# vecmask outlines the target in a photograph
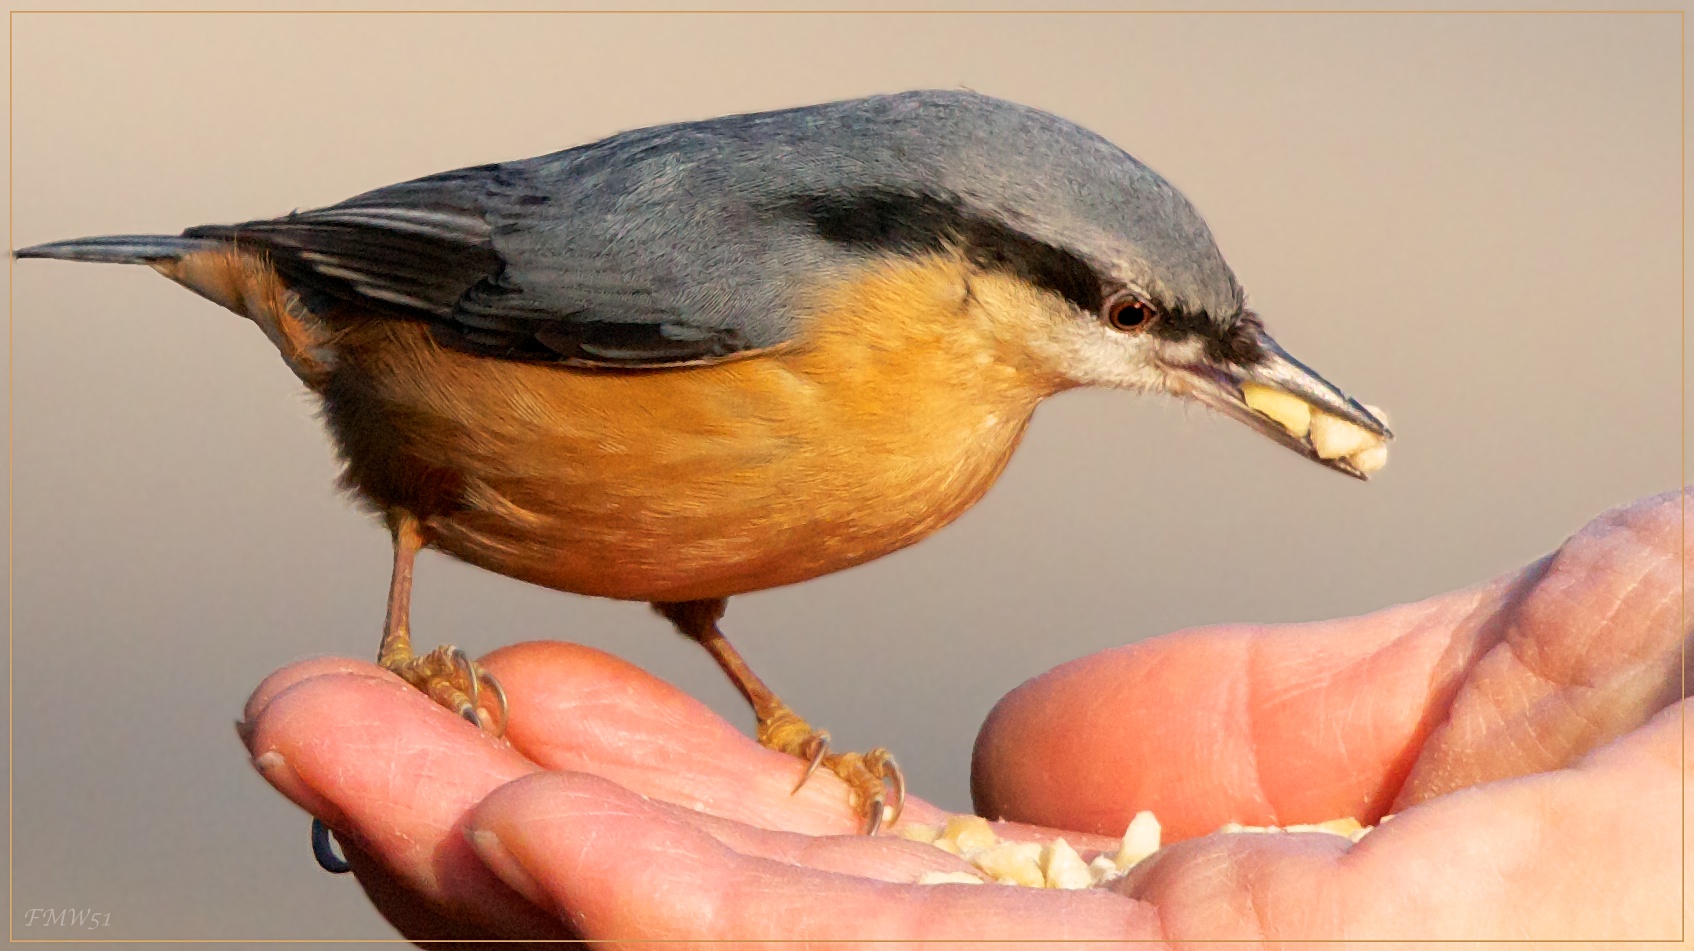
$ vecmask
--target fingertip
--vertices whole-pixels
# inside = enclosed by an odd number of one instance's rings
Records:
[[[340,674],[353,674],[371,677],[383,677],[387,672],[375,665],[349,658],[336,656],[320,656],[305,659],[288,665],[267,676],[253,691],[244,705],[241,719],[237,721],[236,729],[243,742],[251,746],[251,738],[257,722],[262,716],[264,711],[275,698],[297,684],[316,677]]]
[[[301,778],[280,750],[271,749],[254,757],[252,764],[262,777],[280,793],[309,814],[319,819],[332,828],[345,828],[345,814],[328,799]]]
[[[661,835],[682,838],[691,837],[663,810],[652,806],[647,798],[610,780],[589,773],[565,771],[559,772],[537,772],[516,778],[491,791],[471,810],[466,820],[466,834],[489,833],[509,848],[514,842],[534,847],[540,842],[578,835],[598,838],[597,825],[612,822],[654,823],[668,830]],[[633,849],[626,840],[618,839],[620,852]],[[703,841],[709,838],[703,832],[694,834]],[[551,852],[550,848],[539,848],[542,853]]]
[[[272,750],[290,752],[307,739],[337,732],[338,725],[346,720],[345,711],[349,701],[357,704],[366,698],[368,688],[376,688],[385,699],[397,699],[409,693],[421,700],[427,699],[397,679],[369,664],[350,668],[325,667],[314,673],[279,681],[243,725],[243,734],[251,752],[256,758]],[[267,678],[266,684],[278,680],[286,670]]]
[[[506,885],[535,907],[555,916],[559,913],[557,904],[549,893],[513,854],[494,830],[466,825],[465,837],[472,850],[487,868]]]
[[[1226,767],[1252,760],[1238,729],[1247,645],[1259,628],[1234,626],[1183,631],[1109,650],[1066,663],[1029,680],[1006,695],[990,712],[973,746],[971,781],[974,806],[980,815],[1117,837],[1138,810],[1152,810],[1172,835],[1194,835],[1215,827],[1209,815],[1220,797],[1255,786]],[[1182,766],[1189,775],[1174,777],[1169,772]]]
[[[429,774],[436,793],[402,803],[388,802],[388,808],[430,816],[430,821],[445,822],[451,792],[464,802],[474,802],[487,790],[534,767],[503,742],[470,725],[391,675],[369,676],[358,670],[351,673],[324,673],[297,681],[272,697],[249,730],[249,747],[256,767],[273,786],[304,809],[341,830],[351,809],[392,799],[392,775],[410,759],[424,761],[437,756],[459,757],[460,768]]]
[[[249,705],[253,712],[239,727],[257,772],[281,793],[309,813],[334,826],[342,826],[345,814],[296,767],[300,759],[308,762],[308,774],[316,771],[309,765],[322,751],[316,741],[333,733],[333,727],[323,719],[340,708],[350,685],[362,682],[390,691],[395,686],[363,672],[374,668],[360,664],[344,670],[340,665],[303,662],[272,675],[260,688],[267,694],[262,703]]]
[[[713,891],[710,869],[721,869],[734,858],[730,850],[699,829],[683,823],[648,804],[645,798],[605,779],[583,772],[536,773],[504,784],[479,803],[465,820],[465,835],[473,850],[508,887],[592,937],[598,932],[642,933],[671,914],[663,909],[635,907],[623,898],[629,881],[638,879],[678,900],[692,894],[697,900]]]

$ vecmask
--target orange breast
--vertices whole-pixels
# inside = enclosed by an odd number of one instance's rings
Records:
[[[1021,351],[974,302],[966,281],[1002,279],[970,274],[956,261],[937,259],[921,264],[873,270],[822,295],[806,338],[765,353],[708,367],[632,372],[584,370],[492,360],[437,347],[421,323],[363,321],[336,340],[337,364],[325,392],[327,414],[348,461],[347,482],[381,507],[406,507],[423,517],[436,547],[474,564],[541,585],[579,593],[642,600],[678,600],[724,596],[803,580],[867,561],[912,543],[954,519],[985,492],[1006,464],[1035,406],[1057,386],[1021,363]]]

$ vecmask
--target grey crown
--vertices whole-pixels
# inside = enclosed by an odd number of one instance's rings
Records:
[[[594,365],[659,366],[707,361],[780,343],[797,332],[797,291],[851,272],[871,255],[920,251],[948,242],[986,244],[989,263],[1025,273],[1084,305],[1101,292],[1089,283],[1126,283],[1216,334],[1239,319],[1243,294],[1201,217],[1174,187],[1106,139],[1050,113],[966,91],[916,91],[636,130],[540,157],[452,171],[372,191],[336,205],[270,220],[190,229],[184,236],[229,239],[264,249],[308,299],[342,298],[432,320],[443,340],[493,355]]]

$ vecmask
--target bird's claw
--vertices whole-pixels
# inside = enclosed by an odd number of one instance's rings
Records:
[[[871,807],[868,811],[866,835],[876,835],[885,820],[890,825],[894,824],[902,813],[906,796],[903,774],[892,756],[886,749],[876,748],[863,756],[862,767],[876,782],[875,792],[870,797]],[[893,806],[886,805],[884,789],[887,785],[893,796]]]
[[[855,803],[865,818],[865,835],[876,835],[885,824],[891,825],[898,820],[905,804],[906,794],[904,775],[887,749],[877,748],[865,754],[830,752],[828,732],[818,731],[811,734],[790,753],[807,759],[807,763],[793,792],[797,793],[821,766],[840,778],[852,791]]]
[[[800,777],[791,791],[791,795],[798,792],[807,783],[829,751],[829,732],[820,730],[813,733],[803,742],[798,754],[807,758],[807,764]]]
[[[902,813],[905,802],[905,785],[903,774],[889,752],[881,747],[864,754],[848,753],[826,757],[823,764],[851,787],[866,821],[865,835],[876,835],[884,825],[893,825]],[[889,803],[890,793],[893,801]]]
[[[445,644],[429,653],[383,663],[386,667],[445,707],[469,722],[497,736],[504,734],[509,710],[506,695],[498,680],[460,648]]]
[[[474,725],[481,726],[476,710],[480,696],[480,690],[478,673],[468,653],[456,646],[447,647],[449,659],[457,676],[455,681],[466,685],[462,688],[457,713]]]

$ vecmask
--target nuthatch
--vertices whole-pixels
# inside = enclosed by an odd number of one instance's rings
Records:
[[[1242,389],[1275,391],[1384,440],[1391,434],[1376,416],[1288,355],[1266,333],[1197,211],[1164,179],[1103,138],[1049,113],[967,92],[921,91],[637,130],[538,158],[472,167],[378,189],[329,207],[243,224],[192,227],[179,236],[102,236],[25,248],[17,256],[144,264],[256,323],[321,402],[345,467],[342,484],[386,521],[394,540],[393,575],[378,662],[475,723],[502,730],[506,699],[490,675],[453,646],[415,655],[407,623],[413,556],[424,545],[509,576],[568,592],[648,602],[712,654],[755,710],[760,743],[824,767],[848,781],[873,833],[904,797],[900,774],[888,752],[838,753],[750,670],[717,628],[727,597],[834,573],[910,545],[956,518],[995,482],[1042,399],[1080,385],[1174,394],[1214,408],[1335,469],[1364,477],[1347,458],[1325,459],[1304,434],[1248,407]]]

